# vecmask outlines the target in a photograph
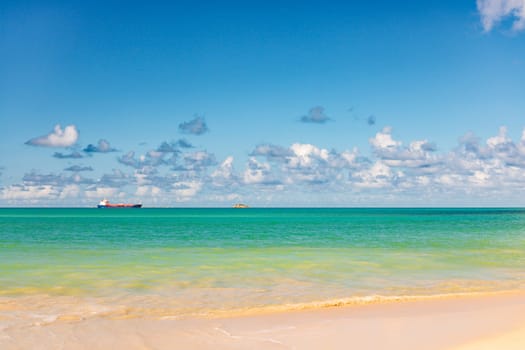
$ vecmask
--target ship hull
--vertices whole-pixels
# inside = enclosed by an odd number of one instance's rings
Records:
[[[100,204],[96,207],[101,208],[141,208],[142,206],[142,204],[110,204],[102,205]]]

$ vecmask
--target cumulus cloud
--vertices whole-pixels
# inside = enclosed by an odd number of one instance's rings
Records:
[[[229,187],[233,186],[237,184],[239,179],[235,172],[233,165],[234,159],[232,156],[229,156],[212,172],[211,177],[212,182],[215,187],[225,187],[229,186]]]
[[[95,182],[91,179],[88,179],[83,177],[78,174],[74,174],[70,176],[63,174],[55,174],[51,173],[45,174],[39,173],[35,171],[31,171],[31,172],[24,175],[22,179],[25,185],[39,186],[50,185],[60,188],[66,185],[71,184],[91,184]]]
[[[164,153],[180,153],[180,148],[185,149],[194,148],[194,147],[191,143],[184,139],[179,139],[179,140],[171,142],[167,142],[167,141],[162,142],[156,150],[156,151]]]
[[[59,193],[53,186],[48,185],[44,186],[22,185],[17,184],[15,185],[8,186],[0,190],[0,198],[9,202],[16,201],[25,201],[31,204],[39,203],[42,200],[49,200],[58,197]]]
[[[74,151],[70,153],[55,152],[53,155],[53,157],[60,159],[79,159],[85,157],[80,152]]]
[[[515,146],[511,138],[507,136],[507,128],[503,126],[500,127],[498,135],[488,138],[486,142],[489,148],[494,150],[496,152],[501,153],[512,152]]]
[[[124,196],[125,195],[122,191],[121,193],[118,188],[110,187],[90,187],[92,188],[88,188],[85,192],[85,196],[90,199],[93,200],[99,200],[102,198],[120,198]]]
[[[506,127],[501,127],[497,135],[490,137],[484,142],[474,135],[470,133],[460,138],[458,147],[454,150],[441,156],[441,161],[438,170],[428,175],[427,188],[434,188],[444,191],[451,189],[471,194],[480,188],[496,192],[515,191],[519,192],[521,187],[525,184],[525,176],[523,172],[525,168],[525,151],[523,137],[516,143],[508,136]],[[405,182],[408,183],[414,179],[408,178]]]
[[[187,122],[182,122],[184,123],[179,124],[179,130],[184,133],[188,134],[199,135],[203,134],[209,131],[208,127],[203,117],[197,116],[195,116],[195,118]]]
[[[111,174],[104,174],[96,183],[97,187],[114,188],[118,188],[123,187],[129,184],[133,181],[133,177],[115,168]]]
[[[66,171],[77,172],[88,171],[93,171],[93,168],[90,166],[86,166],[75,165],[68,167],[63,170]]]
[[[169,143],[165,141],[163,142],[162,142],[156,150],[157,152],[166,153],[178,153],[179,151],[176,144],[172,143]]]
[[[459,144],[456,152],[461,155],[465,157],[484,157],[485,152],[482,146],[480,145],[481,139],[475,135],[471,132],[469,132],[459,138]]]
[[[91,205],[91,201],[93,197],[105,197],[100,193],[108,193],[121,196],[124,192],[119,192],[119,188],[128,185],[132,183],[129,176],[119,171],[114,171],[113,174],[107,174],[98,180],[83,177],[75,171],[72,175],[66,174],[40,173],[36,171],[32,171],[23,175],[22,183],[13,185],[0,189],[0,199],[12,204],[33,205],[44,205],[69,203],[76,206],[85,201]],[[80,170],[75,167],[70,170]]]
[[[136,168],[140,168],[141,167],[140,162],[141,161],[135,158],[135,153],[134,151],[130,151],[125,154],[117,158],[118,162],[124,165]]]
[[[124,165],[132,167],[136,169],[141,169],[146,170],[163,165],[174,164],[176,158],[176,154],[173,154],[171,158],[166,158],[166,155],[170,152],[164,152],[152,150],[143,155],[135,156],[135,151],[130,151],[123,155],[117,158],[118,162]]]
[[[183,201],[187,200],[193,197],[202,189],[203,183],[200,181],[193,180],[195,181],[183,181],[175,183],[171,191],[178,197],[178,200]]]
[[[138,185],[136,191],[135,190],[135,195],[139,197],[151,197],[153,198],[157,196],[162,195],[162,189],[158,187],[154,186],[142,185]]]
[[[260,162],[255,158],[251,157],[248,162],[246,169],[243,175],[243,182],[246,184],[254,184],[271,185],[280,184],[280,181],[276,180],[273,175],[271,171],[271,167],[268,163],[264,163]]]
[[[76,184],[70,184],[63,187],[59,195],[59,199],[64,200],[72,198],[77,198],[81,196],[82,192],[82,190],[80,186]]]
[[[455,171],[464,174],[471,174],[477,171],[487,171],[496,172],[502,174],[512,169],[525,169],[525,139],[523,133],[519,142],[515,142],[508,136],[506,127],[501,127],[497,135],[488,138],[484,145],[479,138],[470,133],[460,138],[459,146],[455,152],[451,153],[447,159],[448,166],[453,167]]]
[[[377,133],[374,137],[369,140],[370,144],[372,145],[374,149],[383,151],[384,150],[391,150],[396,148],[401,145],[401,142],[394,140],[391,135],[392,131],[392,127],[384,127],[381,131]]]
[[[184,139],[178,139],[180,140],[176,141],[176,145],[181,148],[194,148],[194,147],[191,143]]]
[[[180,174],[171,172],[164,175],[152,174],[138,174],[137,189],[136,193],[142,196],[161,196],[161,198],[167,198],[171,201],[187,201],[198,194],[205,185],[204,179],[193,173],[187,173],[187,172]]]
[[[58,123],[54,128],[49,134],[38,137],[33,138],[25,142],[27,145],[47,147],[69,147],[73,145],[78,141],[79,133],[75,125],[68,125],[63,130]]]
[[[274,184],[282,182],[291,185],[297,185],[303,183],[313,185],[321,185],[331,183],[337,183],[347,178],[346,171],[359,167],[361,162],[356,147],[351,151],[338,152],[334,150],[323,149],[311,144],[294,143],[289,148],[273,145],[265,144],[257,146],[251,154],[252,158],[245,173],[245,182],[249,182],[254,183],[260,179],[264,178],[266,182]],[[257,161],[255,157],[265,157],[267,161],[278,166],[273,169],[271,174],[267,172],[270,166],[268,163],[261,163]]]
[[[352,174],[351,178],[354,184],[359,188],[380,188],[391,187],[395,185],[398,179],[403,177],[403,173],[400,171],[395,171],[390,167],[382,161],[376,161],[371,167],[364,169]]]
[[[43,203],[92,203],[93,198],[143,196],[152,203],[167,205],[179,201],[191,201],[196,204],[209,203],[210,197],[217,201],[226,201],[241,197],[244,201],[270,204],[283,203],[293,205],[312,204],[320,198],[329,198],[321,205],[370,205],[369,198],[376,198],[376,205],[388,205],[388,200],[406,199],[405,204],[422,203],[433,206],[437,202],[422,202],[440,195],[444,204],[451,199],[471,198],[498,200],[502,198],[521,198],[525,193],[525,129],[515,141],[511,138],[513,131],[503,126],[490,137],[482,139],[471,133],[459,137],[457,147],[445,152],[426,139],[400,140],[395,137],[392,128],[386,127],[369,138],[370,151],[362,155],[357,148],[342,151],[324,148],[314,144],[297,142],[286,146],[273,144],[260,144],[255,147],[244,165],[229,155],[218,163],[214,154],[204,150],[189,152],[181,147],[177,141],[161,143],[158,147],[140,155],[129,152],[117,158],[120,163],[127,166],[96,178],[88,178],[91,167],[76,165],[69,166],[61,173],[41,173],[35,170],[25,174],[20,183],[0,188],[0,200],[10,203],[39,205]],[[357,198],[365,198],[360,203]]]
[[[174,170],[191,171],[201,171],[209,167],[217,164],[217,162],[214,154],[203,151],[199,151],[191,153],[185,154],[183,157],[183,161],[184,165],[174,167]]]
[[[324,107],[320,106],[315,106],[310,109],[307,115],[302,116],[300,120],[304,123],[314,123],[321,124],[325,123],[331,119],[326,115],[324,111]]]
[[[424,172],[437,171],[437,166],[443,160],[434,154],[437,149],[436,145],[426,140],[417,140],[410,142],[408,146],[403,146],[402,142],[392,138],[392,129],[389,127],[385,127],[372,138],[369,141],[376,156],[386,165],[391,166],[418,169]]]
[[[525,29],[525,0],[477,0],[477,7],[480,15],[483,28],[485,32],[489,32],[500,22],[508,18],[508,19],[512,20],[512,29],[515,31],[519,31]]]
[[[309,144],[294,143],[288,148],[270,144],[262,144],[257,146],[250,154],[252,156],[263,156],[269,161],[281,163],[288,169],[309,167],[316,166],[322,166],[318,163],[322,163],[328,167],[335,167],[344,168],[356,162],[358,152],[356,148],[351,151],[344,151],[340,153],[316,147],[315,145]]]
[[[83,194],[82,189],[95,183],[92,179],[87,179],[77,174],[70,175],[60,174],[51,174],[53,173],[42,174],[35,171],[31,171],[23,176],[22,183],[11,185],[0,189],[0,199],[14,205],[48,205],[51,203],[54,205],[59,205],[73,198],[77,198]],[[73,200],[72,204],[78,205],[77,199]]]
[[[162,166],[172,166],[177,167],[177,161],[182,153],[181,148],[186,149],[193,148],[193,146],[188,142],[182,139],[171,142],[164,141],[155,149],[150,150],[142,155],[136,155],[134,151],[130,151],[123,155],[117,158],[118,162],[124,165],[150,172],[156,168]]]
[[[84,152],[89,153],[105,153],[118,151],[115,148],[111,147],[110,143],[106,140],[104,139],[100,139],[97,145],[89,144],[87,147],[83,149]]]
[[[270,144],[261,144],[256,146],[256,147],[251,153],[252,156],[263,156],[269,159],[284,159],[292,155],[294,153],[289,149],[285,148],[281,146]]]
[[[283,168],[287,174],[287,179],[293,183],[302,182],[313,184],[325,184],[332,181],[337,182],[345,177],[344,172],[349,169],[357,167],[357,160],[358,150],[346,151],[339,153],[333,150],[323,149],[311,144],[304,144],[296,143],[291,145],[292,156],[287,158]]]
[[[313,145],[309,144],[304,144],[296,143],[291,146],[292,156],[288,158],[288,167],[293,168],[302,168],[311,166],[313,162],[318,160],[327,162],[329,155],[329,151],[325,149],[321,149]]]

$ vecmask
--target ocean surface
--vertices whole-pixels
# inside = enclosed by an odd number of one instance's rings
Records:
[[[209,317],[265,311],[296,309],[379,302],[456,294],[525,290],[525,209],[172,209],[87,209],[0,209],[0,324],[24,323],[43,324],[60,319],[71,320],[92,317],[126,318],[131,317],[164,318]]]

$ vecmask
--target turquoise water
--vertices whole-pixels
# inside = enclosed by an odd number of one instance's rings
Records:
[[[125,314],[179,316],[298,305],[324,305],[343,300],[364,300],[372,296],[414,296],[511,290],[522,290],[525,284],[525,209],[256,209],[0,209],[0,301],[21,305],[29,300],[39,307],[65,309],[64,300],[68,300],[68,307],[83,313],[89,303],[91,312],[125,310]]]

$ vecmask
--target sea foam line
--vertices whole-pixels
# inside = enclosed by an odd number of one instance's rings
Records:
[[[509,295],[521,294],[525,293],[525,290],[506,290],[507,291],[471,292],[444,293],[429,295],[378,295],[358,296],[317,301],[297,303],[290,303],[279,305],[272,305],[225,310],[214,310],[208,313],[201,313],[195,316],[210,318],[222,318],[263,314],[311,310],[332,308],[355,307],[362,306],[413,302],[446,299]]]
[[[72,308],[62,307],[59,310],[40,306],[37,310],[27,306],[27,298],[12,298],[7,302],[6,298],[0,298],[0,315],[4,314],[5,321],[21,321],[25,319],[31,323],[48,324],[58,322],[80,322],[91,318],[114,319],[150,319],[169,320],[198,318],[209,319],[215,319],[255,315],[333,308],[354,307],[372,305],[402,303],[431,300],[475,297],[524,294],[525,290],[514,290],[481,292],[477,291],[435,294],[431,295],[370,295],[295,303],[288,303],[276,305],[251,306],[225,309],[199,308],[157,307],[148,307],[146,303],[125,302],[111,307],[105,303],[110,301],[100,299],[95,302],[91,299],[87,305],[81,297],[74,303]],[[53,305],[52,301],[47,299],[46,304]]]

